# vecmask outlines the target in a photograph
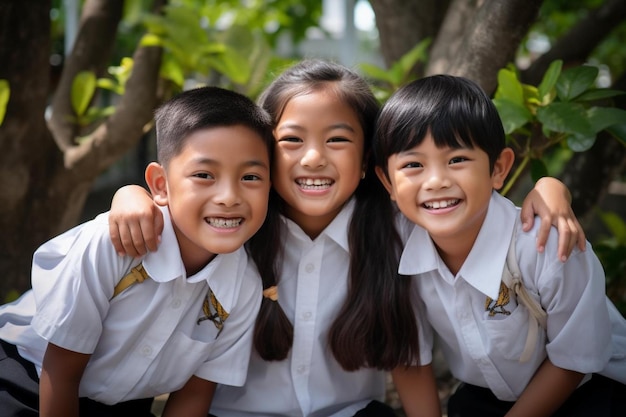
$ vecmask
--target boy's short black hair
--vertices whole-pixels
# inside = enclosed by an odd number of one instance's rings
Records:
[[[504,129],[498,112],[492,101],[478,84],[466,78],[448,75],[434,75],[413,81],[395,92],[382,108],[377,121],[374,150],[377,164],[387,172],[387,161],[390,156],[412,148],[420,144],[429,131],[437,147],[447,146],[453,148],[467,147],[472,148],[476,146],[488,154],[491,171],[500,154],[506,146]]]
[[[226,126],[244,126],[256,132],[265,143],[271,160],[274,146],[271,120],[268,114],[250,99],[243,95],[236,92],[216,87],[209,86],[197,88],[180,93],[161,105],[155,112],[157,148],[158,162],[166,167],[170,160],[180,152],[188,136],[198,130]]]

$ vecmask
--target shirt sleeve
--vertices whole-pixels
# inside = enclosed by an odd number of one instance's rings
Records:
[[[127,257],[122,258],[117,255],[109,237],[108,216],[104,213],[93,220],[78,226],[50,240],[37,249],[33,257],[32,274],[32,284],[37,310],[32,322],[32,327],[38,334],[49,342],[72,351],[88,354],[93,353],[102,330],[102,322],[107,313],[114,287],[133,260]]]
[[[525,251],[537,257],[532,274],[543,307],[547,314],[547,339],[546,350],[549,358],[555,366],[583,373],[597,372],[604,368],[611,354],[611,326],[606,302],[605,287],[605,279],[603,268],[587,241],[587,250],[583,252],[575,249],[565,263],[557,261],[557,234],[553,230],[544,253],[539,254],[535,251]],[[526,266],[534,263],[524,262]]]

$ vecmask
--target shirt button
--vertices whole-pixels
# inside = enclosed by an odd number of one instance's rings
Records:
[[[141,348],[141,354],[144,356],[150,356],[152,353],[152,349],[151,347],[146,345]]]
[[[306,367],[303,365],[301,365],[296,368],[298,369],[296,369],[299,374],[303,374],[306,370]]]
[[[312,313],[310,312],[306,312],[302,314],[302,318],[305,320],[310,320],[312,316]]]
[[[181,304],[181,300],[177,298],[177,299],[174,300],[171,305],[172,307],[172,308],[176,309],[180,307],[182,303]]]
[[[315,268],[313,264],[310,263],[306,265],[305,270],[308,274],[309,273],[313,272]]]

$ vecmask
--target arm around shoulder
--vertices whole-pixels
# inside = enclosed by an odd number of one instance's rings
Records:
[[[440,405],[435,378],[431,364],[423,366],[401,366],[396,368],[391,372],[394,384],[399,395],[404,410],[407,417],[441,417],[441,412]]]

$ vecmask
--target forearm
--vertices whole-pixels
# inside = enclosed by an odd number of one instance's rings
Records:
[[[550,416],[567,400],[580,383],[585,374],[563,369],[555,366],[547,358],[537,371],[524,391],[513,407],[506,415],[506,417],[516,417],[531,416],[535,417]]]
[[[425,366],[398,367],[391,372],[393,380],[405,413],[407,417],[441,417],[440,403],[436,383],[431,365]]]
[[[40,381],[40,417],[77,417],[79,413],[78,401],[79,387],[82,375],[90,356],[69,351],[54,345],[49,344],[43,359]]]
[[[185,386],[179,390],[170,394],[162,415],[164,417],[174,417],[178,416],[193,417],[206,417],[208,413],[216,387],[215,383],[192,376]]]

